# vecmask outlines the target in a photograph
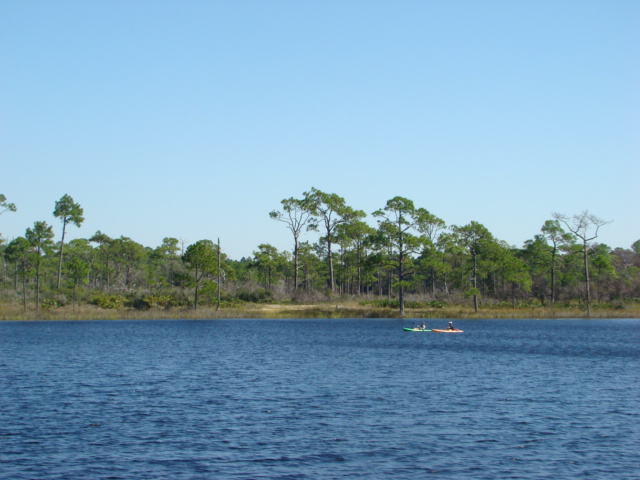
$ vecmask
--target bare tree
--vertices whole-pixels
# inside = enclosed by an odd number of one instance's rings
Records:
[[[554,218],[565,224],[572,233],[582,241],[582,248],[579,253],[583,254],[583,268],[585,280],[585,296],[587,312],[587,317],[591,317],[591,304],[590,281],[588,263],[589,242],[597,238],[600,227],[611,222],[599,218],[585,210],[579,214],[577,214],[570,218],[564,214],[556,213],[553,214]]]

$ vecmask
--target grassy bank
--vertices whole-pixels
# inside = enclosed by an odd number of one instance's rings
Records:
[[[0,320],[65,320],[180,319],[265,318],[283,319],[292,318],[399,318],[398,309],[375,306],[364,306],[356,302],[339,302],[308,305],[247,304],[237,308],[226,308],[219,310],[204,307],[197,310],[189,308],[155,309],[140,310],[129,308],[105,309],[89,305],[73,307],[69,306],[39,310],[29,309],[25,312],[21,305],[0,304]],[[568,308],[532,307],[523,308],[495,307],[485,307],[476,314],[471,306],[459,305],[449,305],[436,308],[407,308],[405,314],[406,319],[480,319],[485,318],[520,319],[528,318],[541,319],[586,318],[584,309],[577,307]],[[591,318],[640,318],[640,305],[634,304],[621,308],[604,308],[592,307]]]

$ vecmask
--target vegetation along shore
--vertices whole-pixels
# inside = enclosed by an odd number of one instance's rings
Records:
[[[405,197],[394,197],[372,215],[375,225],[367,224],[367,214],[348,205],[342,197],[312,188],[299,198],[287,198],[269,216],[291,232],[292,251],[281,251],[268,243],[260,244],[251,254],[238,260],[227,257],[219,240],[203,239],[190,244],[167,236],[159,247],[146,247],[125,236],[113,238],[99,230],[87,238],[66,239],[69,227],[80,228],[84,220],[83,208],[67,194],[54,204],[53,217],[61,226],[58,236],[46,221],[37,221],[21,236],[8,240],[0,236],[0,320],[40,319],[217,318],[523,318],[640,318],[640,239],[628,249],[597,243],[598,234],[609,223],[586,211],[570,216],[555,212],[522,247],[512,246],[494,237],[486,227],[474,221],[462,226],[451,225]],[[0,214],[19,210],[0,193]],[[304,232],[316,232],[316,242],[301,241]]]
[[[398,318],[398,307],[381,302],[377,305],[367,301],[357,302],[350,300],[312,304],[250,304],[230,308],[202,307],[196,310],[190,307],[154,308],[141,310],[131,307],[105,309],[91,305],[78,306],[74,308],[68,306],[46,309],[24,311],[21,305],[0,304],[0,321],[18,320],[147,320],[222,319],[293,319],[336,318]],[[408,320],[429,319],[519,319],[558,319],[585,318],[584,306],[580,304],[551,307],[522,306],[516,308],[496,305],[485,308],[476,313],[472,304],[434,307],[416,305],[406,309],[404,318]],[[640,319],[640,302],[626,306],[596,305],[592,309],[591,318],[633,318]]]

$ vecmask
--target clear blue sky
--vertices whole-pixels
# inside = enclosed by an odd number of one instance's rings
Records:
[[[60,239],[61,225],[52,215],[55,202],[67,193],[84,208],[86,220],[80,229],[70,226],[69,238],[88,238],[98,230],[113,237],[126,236],[153,248],[170,236],[189,242],[220,237],[224,251],[232,258],[249,257],[261,242],[289,251],[293,240],[286,227],[267,216],[284,198],[299,197],[312,187],[344,197],[348,204],[369,214],[397,195],[407,197],[453,226],[479,221],[497,237],[518,247],[538,233],[554,211],[571,215],[587,210],[613,223],[602,228],[597,241],[625,249],[640,238],[640,2],[636,0],[448,1],[330,1],[60,0],[51,2],[0,0],[0,190],[19,210],[0,215],[0,230],[7,241],[21,235],[38,220],[48,221]],[[308,234],[302,239],[315,241],[318,235]]]

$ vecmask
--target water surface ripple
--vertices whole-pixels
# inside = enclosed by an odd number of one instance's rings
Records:
[[[408,333],[401,329],[410,323],[400,320],[220,320],[208,321],[0,322],[0,478],[7,479],[314,479],[639,479],[640,465],[637,454],[640,443],[640,322],[633,320],[568,320],[564,321],[502,320],[457,321],[465,334]],[[448,322],[432,320],[431,327],[443,327]]]

